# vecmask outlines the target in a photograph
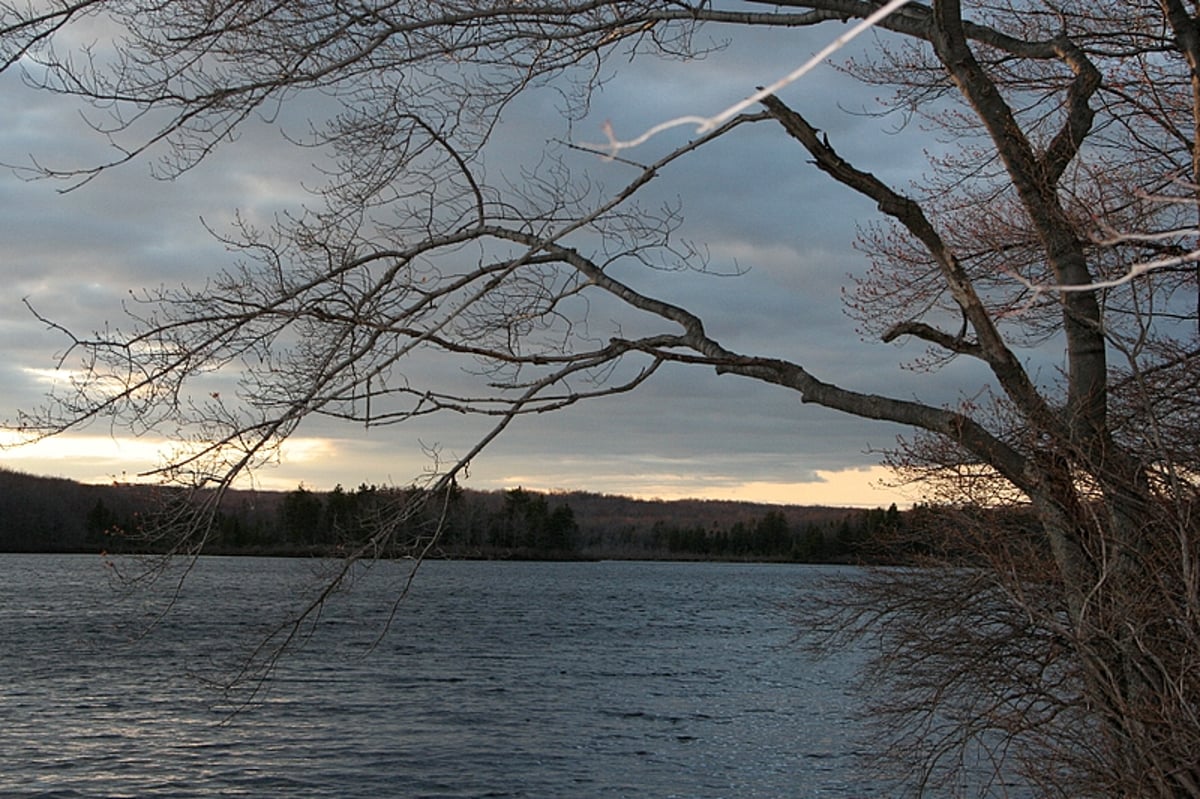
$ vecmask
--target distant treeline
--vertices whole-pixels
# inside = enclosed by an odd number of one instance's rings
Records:
[[[381,527],[396,531],[396,545],[383,554],[492,558],[670,558],[834,562],[854,560],[871,551],[872,541],[903,539],[913,523],[913,512],[889,509],[857,510],[712,501],[646,501],[581,492],[546,494],[518,489],[501,492],[455,491],[419,502],[419,489],[363,485],[354,490],[312,491],[301,486],[290,492],[232,492],[212,519],[204,550],[216,554],[338,554]],[[118,552],[162,548],[148,533],[157,527],[164,509],[176,514],[185,494],[167,489],[127,485],[97,486],[0,470],[0,552]]]
[[[878,539],[885,532],[890,535],[903,529],[905,522],[904,516],[893,503],[887,510],[880,509],[852,512],[835,524],[807,522],[801,527],[792,527],[781,510],[769,510],[760,517],[749,522],[735,522],[729,528],[696,526],[688,527],[674,526],[658,522],[651,529],[652,545],[674,554],[685,554],[717,559],[782,560],[813,563],[849,560],[863,551],[865,543]]]

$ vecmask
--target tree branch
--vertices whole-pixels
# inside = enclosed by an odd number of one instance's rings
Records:
[[[985,25],[964,21],[963,28],[965,35],[971,40],[980,42],[1010,55],[1031,59],[1043,60],[1057,58],[1058,54],[1052,40],[1042,41],[1019,39]],[[932,7],[918,2],[911,2],[895,13],[877,23],[877,27],[926,41],[932,41],[934,20]],[[766,4],[785,7],[802,7],[829,14],[841,19],[863,18],[877,10],[880,4],[866,0],[747,0],[752,4]]]
[[[902,336],[912,336],[930,342],[952,353],[967,355],[983,359],[983,350],[978,343],[966,340],[960,335],[956,336],[948,334],[929,325],[921,322],[910,321],[896,324],[889,328],[880,339],[886,344]]]
[[[993,467],[1017,487],[1026,490],[1031,487],[1024,456],[995,436],[974,420],[964,414],[915,402],[857,392],[818,380],[799,365],[775,359],[740,358],[718,366],[718,372],[736,374],[795,389],[801,394],[803,402],[809,402],[864,418],[891,421],[939,434],[957,443],[973,455]]]
[[[840,183],[875,201],[882,212],[893,218],[921,242],[937,264],[952,295],[977,336],[977,355],[987,362],[1008,396],[1028,413],[1037,418],[1051,419],[1052,413],[1013,352],[1008,348],[978,295],[970,278],[925,214],[918,203],[894,191],[872,174],[859,170],[839,156],[827,140],[800,114],[774,96],[763,101],[772,116],[813,155],[817,166]]]
[[[1034,153],[1029,140],[999,90],[974,57],[965,35],[959,0],[940,0],[934,7],[933,46],[940,59],[986,129],[1041,240],[1047,261],[1059,285],[1082,285],[1093,282],[1082,243],[1058,199],[1053,181]],[[1098,457],[1107,446],[1107,357],[1099,304],[1094,292],[1082,292],[1063,295],[1063,324],[1068,346],[1068,416],[1073,440]],[[1072,156],[1087,133],[1090,114],[1073,106],[1067,132],[1058,148],[1060,157]],[[1085,77],[1072,84],[1077,99],[1085,103],[1091,78],[1081,65]],[[1059,172],[1066,163],[1053,165]]]

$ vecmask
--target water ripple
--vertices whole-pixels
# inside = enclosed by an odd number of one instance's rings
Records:
[[[170,615],[142,638],[139,623],[157,612],[142,599],[113,593],[96,558],[0,555],[0,666],[7,679],[0,692],[0,748],[7,756],[0,794],[21,797],[429,797],[790,797],[863,795],[847,686],[856,661],[809,663],[794,644],[796,632],[783,609],[802,601],[814,572],[804,567],[709,564],[620,564],[429,563],[385,638],[377,642],[402,566],[385,563],[357,584],[352,595],[327,609],[311,640],[262,684],[258,701],[230,719],[228,700],[204,680],[229,673],[295,598],[312,565],[301,561],[226,558],[202,560]]]

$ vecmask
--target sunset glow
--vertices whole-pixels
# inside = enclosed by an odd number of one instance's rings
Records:
[[[891,486],[895,476],[884,467],[816,471],[817,480],[792,482],[744,481],[729,476],[717,484],[698,475],[682,473],[631,473],[620,477],[600,476],[590,484],[563,483],[543,473],[495,474],[484,457],[475,476],[464,481],[467,486],[481,490],[498,490],[517,487],[548,492],[579,490],[665,500],[692,498],[780,504],[864,507],[910,506],[916,499],[911,492]],[[161,454],[170,451],[173,443],[162,438],[68,434],[22,445],[15,435],[6,432],[0,440],[0,466],[33,474],[67,478],[89,483],[153,481],[154,477],[144,477],[161,462]],[[393,471],[402,463],[395,459],[371,461],[354,441],[315,437],[297,437],[285,442],[278,462],[259,469],[239,482],[239,486],[268,490],[290,490],[302,484],[313,490],[330,490],[336,485],[408,483],[420,475],[423,461],[415,460],[402,473]]]

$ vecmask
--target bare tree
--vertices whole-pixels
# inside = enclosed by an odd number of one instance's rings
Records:
[[[189,170],[257,112],[269,114],[301,93],[318,93],[335,108],[304,142],[330,157],[321,205],[263,231],[246,225],[226,240],[244,259],[200,288],[148,292],[130,312],[129,329],[71,337],[70,358],[83,357],[83,375],[70,393],[21,421],[25,430],[48,435],[100,417],[137,428],[182,430],[186,445],[162,475],[217,491],[265,458],[309,416],[384,426],[447,410],[496,420],[477,448],[436,474],[443,487],[513,419],[636,388],[666,362],[693,364],[796,391],[803,401],[917,430],[896,459],[964,512],[933,550],[960,567],[887,582],[857,621],[887,617],[884,674],[904,688],[894,709],[904,718],[930,711],[919,731],[922,780],[937,774],[974,741],[1061,795],[1200,796],[1199,550],[1195,520],[1197,355],[1194,193],[1163,203],[1173,186],[1200,184],[1200,22],[1183,2],[911,2],[884,19],[872,58],[846,65],[859,78],[888,88],[896,112],[919,115],[958,145],[938,156],[927,184],[906,194],[844,158],[801,110],[769,95],[650,164],[633,164],[627,185],[607,193],[570,172],[568,151],[553,152],[517,186],[488,180],[480,163],[500,113],[527,88],[555,82],[571,114],[585,105],[609,57],[697,56],[697,30],[771,26],[792,29],[865,18],[884,4],[857,0],[493,2],[91,2],[0,6],[0,63],[24,70],[28,82],[96,106],[95,128],[115,144],[112,160],[80,170],[33,169],[76,186],[131,159],[152,157],[167,176]],[[734,351],[713,338],[689,309],[640,289],[624,265],[703,266],[702,254],[676,240],[679,209],[638,207],[644,186],[683,167],[696,152],[754,125],[790,137],[835,186],[873,200],[881,216],[862,240],[875,265],[854,289],[851,310],[882,341],[911,337],[929,344],[924,366],[948,377],[962,360],[982,363],[992,376],[993,396],[954,407],[856,391],[812,374],[801,362]],[[428,351],[469,367],[451,384],[415,385],[403,364]],[[239,397],[189,401],[191,387],[219,369],[240,374]],[[1056,380],[1032,376],[1023,353],[1030,347],[1059,348],[1066,366]],[[591,304],[623,308],[631,335],[602,335],[586,324]],[[119,31],[111,47],[64,53],[57,42],[73,30]],[[406,525],[381,523],[355,554],[389,551]],[[966,511],[981,505],[1024,509],[1016,531]]]

